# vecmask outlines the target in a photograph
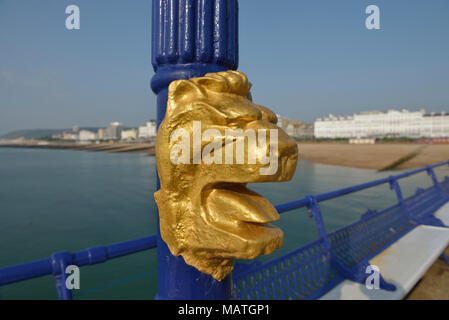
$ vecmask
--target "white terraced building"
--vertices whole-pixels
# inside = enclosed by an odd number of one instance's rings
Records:
[[[444,138],[449,137],[449,114],[445,112],[426,114],[425,110],[415,111],[411,111],[404,109],[402,111],[396,110],[390,110],[386,112],[373,111],[371,112],[363,112],[349,116],[337,116],[331,115],[325,118],[319,118],[315,121],[314,132],[316,138],[372,138],[395,137],[424,138]]]
[[[80,132],[79,130],[78,139],[80,141],[85,141],[96,140],[98,137],[96,133],[86,130],[81,130]]]
[[[145,125],[139,127],[138,130],[138,137],[142,139],[155,137],[157,132],[157,125],[155,120],[149,120],[151,121],[147,121]]]

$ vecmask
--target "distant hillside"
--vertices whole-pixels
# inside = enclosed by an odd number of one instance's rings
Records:
[[[49,138],[55,134],[61,133],[64,131],[71,131],[71,129],[27,129],[23,130],[19,130],[13,131],[2,136],[0,138],[5,139],[16,139],[22,137],[26,139],[40,139]],[[98,131],[98,127],[80,127],[79,130],[88,130],[96,132]]]

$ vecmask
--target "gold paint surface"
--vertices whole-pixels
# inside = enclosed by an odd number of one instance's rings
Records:
[[[173,81],[169,86],[166,116],[158,130],[156,145],[157,166],[161,187],[154,195],[159,211],[160,229],[161,235],[173,255],[183,257],[186,263],[220,281],[224,279],[233,269],[234,259],[252,259],[260,255],[270,254],[281,247],[283,242],[283,231],[268,223],[279,219],[279,215],[271,203],[263,197],[247,188],[246,183],[286,181],[290,180],[295,172],[298,156],[297,143],[276,125],[277,117],[273,112],[266,108],[253,103],[250,93],[251,85],[244,74],[236,71],[208,73],[204,77]],[[194,121],[201,121],[201,132],[210,129],[218,129],[224,141],[213,152],[222,152],[222,163],[194,163],[193,147],[187,154],[188,162],[173,164],[170,154],[179,141],[171,138],[174,131],[181,128],[187,131],[193,144]],[[278,168],[272,175],[260,175],[260,169],[270,166],[259,162],[248,164],[249,151],[269,156],[271,141],[267,135],[266,144],[250,145],[245,139],[245,163],[237,163],[236,138],[226,136],[226,129],[278,130],[277,149]],[[225,162],[225,148],[228,143],[233,143],[233,163]],[[201,140],[201,151],[212,141]]]

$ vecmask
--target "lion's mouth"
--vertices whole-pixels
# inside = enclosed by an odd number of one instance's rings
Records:
[[[245,184],[239,183],[221,183],[216,184],[205,193],[206,198],[204,204],[205,204],[206,222],[215,229],[215,234],[221,234],[220,238],[227,240],[222,244],[224,252],[229,251],[232,257],[240,259],[251,259],[257,256],[268,254],[281,247],[283,240],[283,231],[269,223],[279,219],[280,217],[273,205],[266,199],[255,192],[248,189]]]
[[[240,183],[221,183],[213,185],[207,196],[206,203],[210,221],[222,224],[229,224],[234,225],[243,222],[257,224],[266,224],[278,220],[280,217],[276,210],[270,202],[262,196],[246,187],[246,184]]]

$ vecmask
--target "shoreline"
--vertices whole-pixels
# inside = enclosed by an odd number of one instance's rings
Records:
[[[124,152],[141,153],[145,153],[151,156],[155,155],[155,148],[154,143],[144,142],[146,143],[110,143],[90,144],[62,143],[50,143],[46,144],[38,143],[32,142],[34,143],[14,143],[0,144],[0,148],[23,148],[42,149],[65,150],[85,151],[94,152],[102,152],[119,153]]]
[[[381,171],[385,170],[406,169],[413,169],[422,167],[447,160],[449,159],[449,145],[439,144],[390,143],[369,145],[361,145],[342,143],[322,143],[298,142],[300,160],[306,160],[315,163],[365,169],[371,169]],[[42,141],[28,141],[24,142],[13,142],[0,144],[0,147],[23,148],[57,149],[96,152],[103,152],[118,153],[123,152],[144,153],[154,157],[155,149],[154,142],[134,143],[125,142],[115,143],[86,144],[66,143],[42,143]]]

